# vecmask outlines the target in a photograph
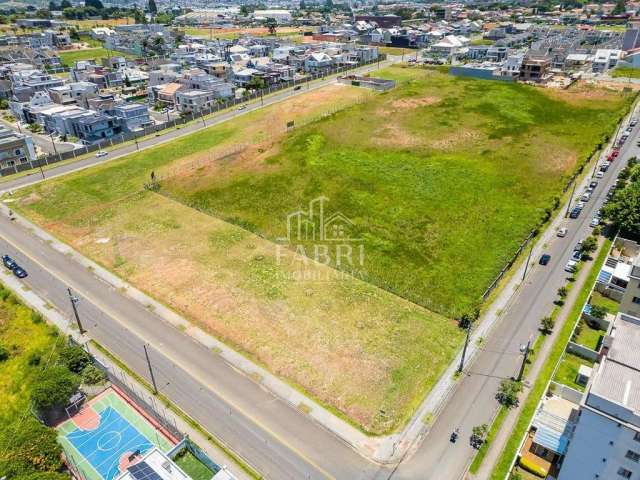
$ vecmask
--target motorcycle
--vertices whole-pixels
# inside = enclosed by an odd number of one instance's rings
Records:
[[[450,440],[451,443],[456,443],[459,434],[459,430],[457,428],[455,431],[451,433]]]

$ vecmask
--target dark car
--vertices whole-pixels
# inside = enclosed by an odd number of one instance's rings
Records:
[[[575,250],[572,253],[572,255],[571,259],[577,261],[581,260],[582,254],[580,250]]]
[[[589,185],[590,188],[594,189],[598,186],[598,182],[594,180],[595,181],[591,181]]]
[[[579,216],[581,212],[581,209],[576,207],[572,209],[569,215],[569,217],[573,219],[577,219]]]
[[[547,265],[549,262],[551,258],[552,257],[548,254],[544,254],[540,257],[539,262],[539,264],[542,265]]]
[[[27,273],[23,268],[18,265],[17,265],[13,268],[13,272],[15,276],[19,278],[23,278],[27,277],[28,274]]]
[[[3,255],[2,258],[3,263],[5,267],[11,270],[13,270],[17,265],[15,261],[9,256],[7,255]]]

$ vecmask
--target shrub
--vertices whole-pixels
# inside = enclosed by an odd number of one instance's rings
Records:
[[[541,330],[546,334],[548,334],[552,332],[555,325],[555,321],[552,317],[548,316],[542,319],[541,324]]]
[[[43,410],[66,405],[69,399],[78,389],[80,382],[80,378],[64,366],[57,365],[44,370],[42,377],[34,386],[32,393],[32,401],[37,410]]]
[[[103,383],[106,379],[104,372],[91,363],[84,368],[81,375],[83,383],[90,385],[94,385]]]
[[[10,355],[10,353],[8,349],[5,346],[1,345],[0,346],[0,362],[3,362],[9,359]]]
[[[62,348],[59,352],[60,362],[68,368],[71,372],[80,374],[91,361],[89,354],[84,349],[78,345],[73,345],[69,344]]]
[[[601,319],[605,318],[606,314],[608,313],[608,309],[604,306],[598,305],[591,305],[590,311],[590,315],[596,318]]]
[[[504,379],[501,383],[498,391],[496,395],[496,398],[500,404],[508,408],[516,407],[519,403],[518,396],[522,389],[522,384],[514,380],[508,379]]]

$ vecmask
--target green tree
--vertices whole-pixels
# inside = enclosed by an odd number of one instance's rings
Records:
[[[552,317],[548,316],[545,316],[541,321],[541,329],[543,333],[548,334],[552,332],[555,325],[555,321]]]
[[[618,15],[622,14],[626,12],[626,4],[625,0],[617,0],[614,8],[612,12],[614,15]]]
[[[634,235],[640,234],[640,181],[635,181],[618,191],[610,202],[603,209],[604,216],[609,219],[624,233]]]
[[[270,35],[275,35],[277,30],[277,21],[273,18],[267,18],[266,23]]]
[[[522,390],[522,383],[510,379],[506,379],[501,382],[498,392],[496,394],[496,398],[500,404],[504,406],[509,409],[515,407],[519,404],[518,395]]]
[[[60,363],[70,370],[71,372],[79,374],[87,365],[91,363],[91,359],[88,353],[79,345],[67,345],[60,349],[59,354]]]
[[[66,367],[61,365],[56,365],[45,370],[43,376],[37,384],[35,384],[32,393],[32,400],[35,408],[41,411],[56,407],[64,406],[72,395],[77,391],[80,383],[80,378]]]
[[[590,315],[596,318],[601,319],[605,318],[608,312],[608,308],[604,306],[598,305],[591,305],[590,308]]]
[[[155,16],[157,14],[158,10],[155,0],[149,0],[148,3],[148,10],[151,14]]]
[[[597,238],[591,235],[584,239],[582,244],[580,247],[580,251],[582,255],[587,256],[596,251],[598,245]]]
[[[97,10],[103,10],[104,8],[103,4],[102,4],[101,0],[85,0],[85,7],[92,7],[96,9]]]

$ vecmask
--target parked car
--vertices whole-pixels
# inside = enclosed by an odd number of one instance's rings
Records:
[[[574,248],[574,250],[581,250],[581,247],[583,243],[583,240],[579,240],[576,244]]]
[[[596,173],[595,177],[599,179],[605,178],[604,177],[604,172],[600,171]]]
[[[106,156],[108,153],[107,151],[99,150],[96,154],[95,156],[99,158],[102,157]]]
[[[607,197],[608,199],[612,198],[615,192],[616,188],[613,184],[609,189],[607,193]]]
[[[620,150],[618,149],[613,149],[611,155],[614,157],[612,158],[617,158],[620,152]]]
[[[633,131],[633,127],[629,126],[626,130],[626,132],[631,133]]]
[[[581,201],[586,202],[588,202],[589,201],[591,197],[591,193],[587,192],[585,192],[581,197]]]
[[[577,219],[579,216],[582,210],[580,208],[574,207],[571,211],[569,217],[573,219]]]
[[[575,261],[579,261],[581,259],[582,255],[581,251],[579,250],[574,250],[572,253],[571,259]]]
[[[551,258],[551,255],[547,254],[543,254],[540,258],[539,260],[539,264],[542,265],[547,265],[549,262]]]
[[[27,273],[23,268],[18,265],[16,265],[12,270],[15,276],[19,278],[23,278],[27,277],[28,274]]]
[[[586,205],[585,202],[579,201],[578,201],[575,206],[576,208],[583,209],[585,206]]]
[[[599,170],[602,172],[606,172],[608,170],[609,166],[610,165],[606,163],[602,163],[604,164],[601,164]]]
[[[298,85],[294,87],[294,91],[300,90],[302,87],[299,85]]]
[[[246,105],[242,105],[236,109],[238,110],[236,111],[241,111],[246,109],[247,107]]]
[[[596,216],[594,216],[591,221],[590,223],[590,227],[595,227],[599,225],[601,220],[600,217]]]
[[[598,181],[594,180],[590,182],[589,187],[593,189],[595,189],[598,185]]]
[[[565,237],[568,232],[568,228],[564,227],[562,228],[560,228],[557,233],[557,236],[563,238],[561,237]]]
[[[5,267],[11,270],[13,270],[17,264],[11,257],[7,255],[3,255],[2,258],[3,263]]]
[[[568,272],[573,273],[577,270],[577,262],[573,260],[569,260],[571,261],[568,261],[564,269],[564,270]]]
[[[638,121],[636,118],[632,118],[630,122],[630,126],[633,127],[635,127],[637,125]]]
[[[636,145],[640,147],[640,141],[639,139],[636,143]]]

